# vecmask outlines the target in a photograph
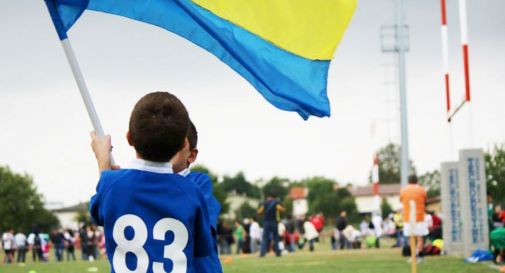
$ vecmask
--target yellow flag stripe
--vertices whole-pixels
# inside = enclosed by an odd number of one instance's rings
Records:
[[[195,3],[222,18],[255,34],[281,48],[295,54],[311,60],[331,60],[357,5],[357,0],[191,0]]]

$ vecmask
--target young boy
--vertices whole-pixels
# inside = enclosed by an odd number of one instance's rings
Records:
[[[187,178],[195,184],[201,191],[204,197],[209,213],[209,221],[212,233],[214,250],[210,256],[195,259],[195,267],[200,272],[222,272],[222,268],[218,257],[217,246],[217,226],[221,207],[219,203],[213,195],[212,181],[210,177],[206,174],[198,172],[191,172],[189,169],[190,164],[195,163],[198,153],[197,144],[198,140],[198,136],[196,128],[190,120],[190,126],[187,137],[189,145],[178,152],[176,156],[171,161],[174,171]]]
[[[107,253],[112,272],[152,272],[156,273],[167,272],[198,272],[194,267],[194,258],[207,256],[213,252],[207,210],[202,194],[194,184],[189,182],[183,177],[173,173],[170,159],[180,150],[188,145],[186,137],[189,126],[188,114],[183,104],[174,96],[165,92],[155,92],[145,96],[138,101],[131,114],[127,136],[128,143],[135,148],[137,157],[128,168],[111,171],[110,158],[111,143],[110,136],[99,138],[92,132],[92,147],[96,157],[101,175],[96,194],[91,198],[90,211],[93,218],[98,224],[104,226]]]

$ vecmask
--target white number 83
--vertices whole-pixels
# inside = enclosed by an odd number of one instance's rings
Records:
[[[113,227],[113,238],[117,245],[113,255],[113,259],[112,263],[116,272],[141,273],[147,272],[149,265],[149,257],[144,247],[148,237],[148,233],[146,225],[142,219],[135,215],[131,214],[127,214],[118,218]],[[174,239],[172,243],[164,246],[164,258],[169,259],[173,262],[173,270],[169,273],[185,273],[187,269],[187,258],[183,251],[187,244],[188,240],[188,232],[183,223],[176,219],[170,218],[163,218],[154,225],[153,234],[153,239],[164,241],[166,232],[171,231],[174,233]],[[135,255],[137,259],[137,265],[134,270],[130,270],[126,264],[126,253],[131,253]],[[153,273],[167,273],[164,269],[162,262],[153,262]],[[134,231],[134,236],[130,239],[125,238],[125,229],[130,226]]]

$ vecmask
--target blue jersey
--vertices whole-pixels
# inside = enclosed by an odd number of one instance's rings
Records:
[[[213,194],[212,180],[208,175],[204,173],[195,172],[186,173],[186,178],[187,178],[198,186],[202,193],[208,209],[209,215],[209,220],[211,227],[212,237],[212,241],[214,245],[214,250],[212,254],[206,257],[196,258],[195,261],[195,268],[199,272],[208,272],[221,273],[222,269],[218,255],[217,246],[217,224],[219,217],[221,207],[219,203],[216,199]]]
[[[97,193],[92,198],[90,204],[90,211],[93,218],[98,224],[104,226],[107,255],[111,265],[111,271],[120,273],[127,272],[181,272],[194,273],[198,272],[194,266],[194,258],[209,256],[213,251],[213,242],[209,239],[211,235],[207,209],[202,195],[199,189],[185,178],[172,173],[171,165],[138,160],[131,169],[103,172],[97,187]]]
[[[211,178],[207,174],[198,172],[191,172],[185,177],[196,184],[202,193],[208,210],[209,220],[212,227],[217,231],[217,225],[221,209],[221,205],[216,199],[213,194],[213,187]]]

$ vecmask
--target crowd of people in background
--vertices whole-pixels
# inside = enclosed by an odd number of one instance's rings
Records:
[[[41,232],[36,227],[30,233],[26,233],[22,230],[15,231],[14,229],[8,229],[3,232],[1,239],[1,246],[5,254],[2,262],[6,264],[11,263],[25,263],[27,254],[31,252],[32,262],[48,262],[51,258],[51,249],[54,253],[54,260],[60,262],[65,260],[70,261],[77,261],[75,252],[77,248],[81,250],[81,259],[92,261],[104,255],[105,253],[105,246],[103,232],[94,225],[82,225],[78,230],[66,229],[55,229],[48,233]]]
[[[281,220],[276,209],[274,214],[264,216],[259,222],[257,217],[246,218],[232,222],[221,219],[217,227],[217,237],[218,247],[220,255],[241,254],[254,254],[259,253],[263,255],[270,250],[276,253],[300,251],[307,246],[309,251],[314,251],[317,243],[327,237],[331,239],[331,246],[333,250],[372,248],[380,248],[381,238],[391,238],[396,241],[393,247],[402,248],[408,245],[408,241],[403,235],[403,214],[401,209],[383,217],[379,213],[363,214],[360,224],[356,227],[349,222],[346,211],[342,211],[334,221],[333,229],[328,229],[327,221],[322,213],[296,217],[289,215]],[[43,262],[50,260],[52,249],[54,253],[54,261],[76,261],[76,250],[80,249],[80,259],[92,261],[105,255],[105,245],[103,233],[99,228],[93,225],[82,225],[78,230],[66,229],[56,229],[49,233],[40,232],[36,229],[26,235],[22,230],[16,232],[12,229],[6,230],[2,235],[1,245],[5,255],[2,263],[25,263],[27,255],[31,252],[32,260]],[[425,221],[430,232],[426,239],[431,242],[442,238],[442,218],[432,211],[426,211]],[[496,206],[492,224],[497,227],[503,227],[505,220],[505,213],[500,206]],[[265,225],[270,233],[265,235]]]
[[[356,227],[348,220],[346,211],[342,211],[334,221],[333,229],[329,229],[325,218],[322,213],[296,217],[289,215],[281,220],[272,222],[276,229],[276,233],[264,235],[266,225],[264,220],[259,223],[256,217],[252,217],[234,221],[232,225],[224,219],[219,220],[217,232],[219,252],[223,255],[236,254],[252,254],[260,252],[260,256],[265,255],[261,251],[263,245],[267,250],[273,250],[277,255],[277,248],[282,252],[293,252],[304,249],[307,245],[309,251],[314,251],[317,242],[329,237],[333,250],[371,248],[380,248],[382,239],[387,238],[394,243],[393,248],[403,248],[408,247],[409,242],[403,233],[403,214],[401,209],[382,217],[379,213],[362,214],[362,220]],[[431,242],[442,238],[442,217],[433,211],[426,211],[425,218],[425,223],[429,230],[429,234],[423,238],[426,243],[427,253],[432,246]],[[274,245],[276,240],[279,245]],[[269,240],[263,243],[265,239]],[[277,241],[274,237],[278,237]]]

